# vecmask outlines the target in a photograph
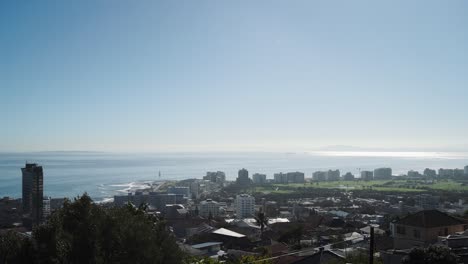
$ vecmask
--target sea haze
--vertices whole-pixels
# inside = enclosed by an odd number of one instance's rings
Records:
[[[21,169],[26,161],[38,163],[44,167],[44,194],[53,197],[73,197],[86,192],[97,200],[108,198],[116,194],[123,194],[131,190],[138,189],[155,180],[177,180],[189,178],[200,178],[208,171],[224,171],[229,180],[236,179],[238,169],[245,168],[251,173],[266,173],[268,178],[273,178],[273,174],[278,172],[303,171],[308,179],[316,170],[340,169],[342,174],[349,171],[356,175],[362,170],[372,170],[378,167],[392,167],[394,175],[404,174],[410,169],[421,171],[427,167],[432,169],[447,168],[462,168],[468,164],[468,152],[375,152],[353,151],[316,151],[296,153],[172,153],[132,154],[93,152],[47,152],[25,153],[0,153],[0,197],[8,196],[17,198],[21,197]],[[161,172],[161,178],[157,175]]]

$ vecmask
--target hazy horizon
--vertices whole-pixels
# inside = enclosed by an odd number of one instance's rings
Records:
[[[109,198],[116,194],[126,194],[130,189],[134,190],[140,188],[146,182],[165,180],[170,181],[196,178],[200,179],[209,171],[222,171],[226,173],[226,179],[233,180],[237,178],[239,169],[246,168],[250,174],[259,173],[266,174],[268,179],[272,179],[275,173],[297,171],[305,173],[306,178],[310,178],[315,171],[341,170],[342,175],[349,171],[359,178],[361,170],[373,170],[377,168],[390,167],[394,175],[405,175],[410,169],[422,172],[427,168],[436,170],[440,168],[453,169],[462,169],[468,165],[468,153],[398,152],[357,152],[321,151],[323,152],[245,153],[128,153],[80,152],[46,152],[24,153],[0,153],[0,173],[2,180],[0,187],[0,192],[4,196],[21,197],[21,169],[26,162],[36,163],[44,167],[44,194],[56,197],[74,197],[86,192],[94,197]]]
[[[71,149],[67,150],[9,150],[11,151],[0,150],[0,154],[15,153],[19,154],[24,153],[98,153],[121,154],[159,154],[169,153],[173,154],[182,153],[204,153],[208,154],[219,153],[289,153],[293,154],[298,153],[304,153],[326,155],[341,155],[360,156],[367,155],[374,152],[376,156],[394,155],[402,157],[409,155],[424,156],[429,155],[458,155],[455,153],[468,154],[468,147],[450,147],[428,148],[413,148],[409,147],[403,148],[370,148],[354,146],[322,146],[324,147],[297,149],[250,149],[246,148],[232,149],[211,149],[207,150],[193,149],[185,149],[159,150],[91,150],[76,150]]]
[[[92,1],[60,2],[47,0],[38,2],[5,1],[0,3],[0,84],[2,91],[0,98],[0,152],[57,151],[63,150],[129,152],[235,151],[269,151],[300,152],[335,146],[354,146],[365,150],[440,151],[468,151],[468,122],[464,105],[468,100],[468,29],[468,1],[394,1],[386,3],[371,1],[238,1],[234,2],[206,1],[181,2],[173,1]]]

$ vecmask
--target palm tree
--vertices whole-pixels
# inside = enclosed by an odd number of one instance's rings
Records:
[[[263,238],[263,233],[264,229],[268,224],[268,219],[262,211],[261,211],[254,217],[258,225],[260,226],[261,230],[261,235]]]
[[[212,212],[210,210],[208,217],[208,218],[210,225],[211,225],[213,218]]]

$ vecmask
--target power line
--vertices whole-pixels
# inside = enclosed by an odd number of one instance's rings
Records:
[[[254,262],[249,262],[249,264],[252,263],[257,263],[263,261],[278,259],[282,257],[294,255],[307,252],[316,251],[325,248],[323,247],[315,247],[317,248],[305,249],[307,250],[298,251],[277,256],[253,261]],[[347,240],[329,244],[325,245],[326,246],[331,246],[340,244],[360,239],[366,240],[366,237],[363,238],[359,237],[360,238],[355,238]]]

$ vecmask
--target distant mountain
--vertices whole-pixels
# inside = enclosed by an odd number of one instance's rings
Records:
[[[364,148],[360,147],[343,145],[333,145],[329,146],[321,147],[315,150],[320,151],[365,151],[369,150],[368,148]]]
[[[384,152],[468,152],[468,145],[452,146],[428,147],[399,147],[389,148],[367,147],[350,146],[344,145],[332,145],[330,146],[324,146],[313,150],[316,151],[350,151],[357,152],[361,151]]]

